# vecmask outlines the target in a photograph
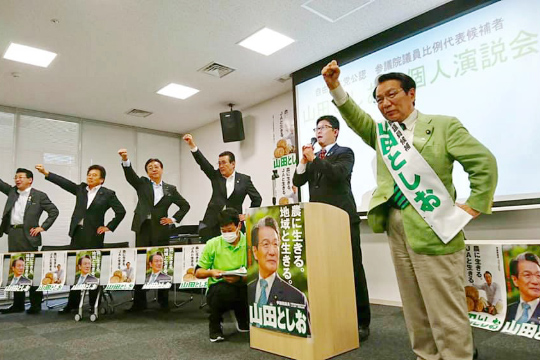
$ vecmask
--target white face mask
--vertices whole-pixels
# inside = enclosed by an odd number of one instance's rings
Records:
[[[222,237],[226,242],[230,244],[234,243],[238,236],[237,232],[236,231],[234,232],[224,232],[222,233]]]

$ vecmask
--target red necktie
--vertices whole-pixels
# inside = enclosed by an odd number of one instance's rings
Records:
[[[326,155],[326,151],[327,150],[323,149],[319,152],[318,157],[321,159],[325,159]]]

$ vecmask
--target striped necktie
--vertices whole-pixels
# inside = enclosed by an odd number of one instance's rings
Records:
[[[527,303],[524,302],[520,305],[522,305],[523,311],[522,315],[517,321],[518,324],[526,323],[529,319],[529,309],[532,307]]]
[[[323,148],[319,153],[318,156],[320,159],[325,159],[326,155],[326,151],[327,153],[326,149]]]
[[[258,301],[258,305],[261,306],[266,305],[268,300],[266,292],[266,288],[268,287],[268,282],[264,279],[260,279],[260,281],[261,293]]]

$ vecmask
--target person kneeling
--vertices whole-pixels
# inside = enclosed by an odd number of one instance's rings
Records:
[[[218,217],[219,224],[222,235],[215,237],[207,242],[196,267],[195,276],[201,279],[208,278],[207,302],[210,308],[209,325],[210,342],[224,341],[222,326],[223,314],[233,309],[236,317],[238,331],[243,332],[249,331],[249,322],[247,298],[247,289],[246,278],[234,275],[223,275],[226,271],[236,270],[247,265],[247,251],[246,236],[240,231],[241,225],[238,211],[230,207],[221,211]]]

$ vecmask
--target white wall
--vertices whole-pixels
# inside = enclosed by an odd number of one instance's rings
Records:
[[[237,170],[251,176],[256,187],[263,197],[263,206],[271,205],[272,190],[271,185],[271,163],[273,147],[272,138],[272,115],[285,108],[292,109],[292,91],[243,111],[246,139],[242,142],[223,144],[219,120],[192,132],[197,144],[212,164],[217,162],[218,153],[225,150],[231,150],[237,156]],[[397,282],[387,241],[386,234],[374,234],[364,220],[361,224],[361,238],[364,264],[371,302],[393,305],[401,304]],[[540,209],[497,212],[492,215],[483,215],[469,224],[465,229],[466,239],[471,240],[536,240],[540,238]],[[188,146],[184,145],[181,150],[181,191],[193,207],[183,223],[195,224],[203,217],[211,192],[210,182],[200,170],[190,154]],[[250,206],[248,201],[245,205]]]

